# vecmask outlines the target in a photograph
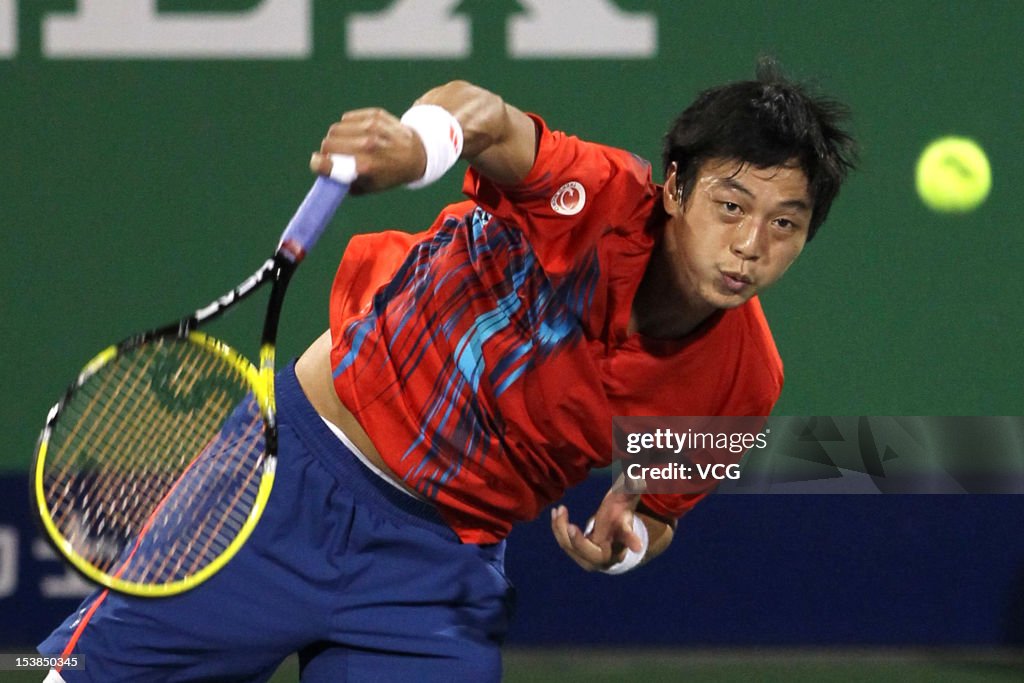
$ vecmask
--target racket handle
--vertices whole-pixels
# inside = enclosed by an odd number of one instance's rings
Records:
[[[351,183],[356,178],[354,158],[344,155],[332,155],[333,166],[330,176],[319,175],[281,236],[278,252],[297,264],[315,244],[326,228],[338,207],[347,194]]]

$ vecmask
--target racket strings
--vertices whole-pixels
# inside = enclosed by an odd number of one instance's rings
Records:
[[[137,469],[138,463],[131,458],[141,450],[155,450],[166,444],[171,443],[175,436],[176,421],[162,416],[159,420],[148,424],[140,421],[129,424],[124,434],[124,440],[118,444],[104,444],[104,447],[117,446],[116,450],[110,449],[117,455],[109,460],[105,471],[111,473],[103,486],[97,487],[96,494],[100,500],[115,501],[121,497],[121,507],[126,507],[123,495],[134,489],[134,495],[140,495],[138,488],[140,484],[146,488],[140,494],[147,498],[168,490],[183,467],[187,467],[189,460],[195,456],[193,440],[189,439],[178,442],[180,449],[176,454],[166,450],[164,461],[158,470],[141,471]],[[191,416],[190,429],[195,429],[197,434],[209,433],[215,430],[222,417],[231,408],[231,402],[224,399],[199,414]],[[147,393],[130,408],[137,413],[162,410],[151,394]],[[197,358],[193,351],[182,362],[195,362],[197,374],[208,372],[213,361],[209,353]],[[135,510],[136,518],[132,520],[136,529],[140,527],[144,510]],[[125,492],[126,472],[132,473],[130,490]],[[151,367],[148,362],[141,371],[148,371]]]
[[[171,443],[176,421],[159,414],[159,419],[147,421],[134,418],[140,415],[152,415],[161,409],[151,392],[130,391],[128,387],[140,387],[146,379],[158,354],[138,354],[137,360],[142,361],[126,367],[122,373],[104,372],[100,384],[85,384],[80,392],[86,401],[84,411],[64,443],[77,445],[67,450],[64,470],[54,481],[69,481],[72,468],[79,466],[86,451],[104,458],[105,465],[87,487],[82,481],[80,504],[83,514],[96,516],[99,525],[112,524],[131,533],[141,527],[146,510],[128,505],[129,496],[151,498],[157,492],[166,491],[184,466],[189,442],[181,442],[182,450],[176,459],[165,449],[160,467],[144,470],[137,454],[158,449],[161,444]],[[209,433],[231,405],[224,401],[202,414],[199,420],[190,423],[197,433]],[[208,353],[199,353],[190,345],[183,347],[182,363],[195,363],[193,374],[208,373],[216,358]],[[133,513],[131,520],[116,515],[113,508],[117,503],[125,513]],[[63,518],[56,519],[58,526],[66,521],[66,516],[78,510],[68,505]],[[90,416],[95,405],[102,406],[94,418]],[[89,425],[84,434],[78,435],[80,425]],[[69,407],[83,403],[75,400]]]
[[[79,481],[81,512],[86,515],[96,512],[102,515],[107,512],[103,502],[110,499],[112,489],[124,487],[124,474],[127,457],[137,452],[139,436],[146,432],[143,421],[127,421],[124,416],[138,414],[149,407],[138,404],[135,396],[122,389],[139,380],[130,373],[103,372],[98,375],[101,384],[84,384],[75,401],[69,403],[65,409],[65,420],[69,417],[76,419],[64,443],[76,445],[65,449],[60,460],[51,456],[50,465],[54,469],[63,460],[63,468],[53,479],[53,487],[62,483],[67,487],[73,479],[71,471],[81,465],[81,459],[86,452],[107,454],[107,464],[98,483],[93,483],[89,492],[85,481]],[[63,516],[54,517],[59,527],[64,525],[68,515],[79,512],[74,506],[66,506]],[[140,477],[130,484],[127,494],[136,496]],[[128,368],[145,372],[153,358],[149,355],[141,367]],[[117,434],[117,444],[110,443],[111,434]],[[90,493],[97,503],[95,508],[90,505]],[[118,520],[108,514],[109,521],[116,524]],[[119,400],[104,400],[115,397]],[[97,405],[100,409],[93,414]],[[64,495],[71,495],[66,489]]]
[[[53,516],[59,529],[71,528],[78,533],[96,517],[99,525],[124,523],[129,529],[132,524],[109,512],[110,489],[122,480],[121,467],[116,465],[117,457],[110,457],[111,466],[103,470],[97,469],[91,479],[71,474],[76,468],[81,468],[83,453],[116,453],[109,441],[112,430],[121,429],[121,445],[127,453],[132,451],[133,437],[141,423],[124,421],[124,414],[137,412],[139,406],[122,390],[129,378],[127,374],[106,372],[99,375],[100,386],[86,384],[75,401],[68,404],[70,417],[79,414],[64,442],[75,446],[65,449],[60,458],[51,456],[49,464],[51,469],[62,467],[52,478],[52,484],[48,494],[51,501],[57,485],[63,487],[62,495],[67,500],[75,500],[78,505],[67,505]],[[121,401],[102,400],[105,396],[120,397]],[[81,412],[73,410],[82,405]]]
[[[155,437],[143,422],[125,422],[124,413],[137,414],[151,409],[152,394],[144,393],[145,405],[139,405],[139,394],[126,391],[126,387],[137,386],[141,376],[148,372],[155,357],[152,353],[142,356],[143,363],[124,368],[124,372],[99,372],[100,384],[88,383],[81,387],[75,401],[65,405],[64,413],[78,417],[64,441],[78,444],[77,450],[70,450],[65,453],[64,460],[68,468],[76,464],[83,451],[88,448],[95,448],[96,442],[105,442],[112,430],[121,429],[115,435],[122,453],[133,453],[137,437]],[[119,458],[108,456],[108,469],[116,471]],[[100,409],[94,417],[91,413],[98,405]],[[87,432],[80,435],[78,430],[84,426]]]
[[[144,583],[160,583],[168,580],[192,575],[222,553],[243,524],[255,498],[256,485],[248,497],[248,507],[243,510],[236,508],[224,508],[222,486],[216,485],[215,479],[200,471],[190,471],[180,479],[150,517],[138,541],[162,547],[159,553],[148,553],[148,562],[134,558],[140,546],[135,547],[119,573],[119,577],[129,565],[131,580]],[[231,443],[213,444],[215,450],[204,451],[193,465],[198,467],[209,458],[217,459],[217,467],[230,468],[233,476],[244,471],[246,476],[246,486],[257,477],[258,469],[243,456],[251,455],[249,451],[229,450]],[[247,432],[251,434],[262,429],[262,420],[258,414],[252,414]],[[238,520],[228,528],[230,533],[219,534],[225,519]],[[246,491],[245,487],[237,489],[233,501],[237,501]]]
[[[108,431],[114,426],[114,421],[106,418],[113,406],[115,415],[125,404],[111,401],[78,401],[68,404],[65,408],[82,406],[79,415],[66,438],[66,442],[79,444],[78,449],[72,450],[63,457],[65,469],[60,476],[54,478],[52,487],[67,481],[66,476],[73,465],[77,462],[82,450],[95,441],[105,439]],[[101,385],[96,393],[102,396],[118,396],[125,379],[124,375],[113,373],[100,373]],[[84,425],[85,433],[80,436],[79,431]],[[52,496],[55,491],[51,488],[47,494]],[[51,467],[57,464],[51,456]]]
[[[195,534],[176,535],[160,563],[146,568],[140,580],[150,581],[163,576],[191,575],[198,571],[211,559],[221,555],[244,523],[255,501],[259,470],[250,460],[253,454],[251,450],[237,447],[234,442],[220,439],[211,443],[203,454],[223,469],[222,478],[233,480],[240,477],[239,483],[226,497],[219,487],[200,485],[211,480],[200,476],[181,480],[193,482],[183,490],[178,512],[187,511],[194,516]],[[254,409],[240,437],[241,443],[251,443],[261,439],[263,423],[261,416]]]
[[[139,528],[144,522],[153,540],[157,540],[169,522],[177,519],[180,525],[184,518],[182,511],[183,506],[193,506],[197,504],[195,496],[184,495],[178,497],[178,503],[172,505],[162,502],[163,509],[161,514],[162,522],[153,527],[146,518],[147,508],[139,507],[131,524],[135,528]],[[165,467],[162,472],[154,472],[150,468],[139,472],[147,477],[142,481],[146,481],[150,484],[142,491],[143,499],[151,501],[159,499],[173,484],[174,477],[168,475]],[[122,477],[111,479],[107,488],[117,487],[119,483],[123,488]],[[173,462],[174,466],[188,465],[182,458],[176,457]],[[151,447],[152,442],[140,442],[136,441],[136,445],[141,444],[146,447]],[[111,499],[111,495],[104,495],[100,491],[100,498]],[[183,486],[182,491],[187,493],[189,486]],[[200,476],[210,476],[206,472]],[[192,533],[186,529],[184,533]],[[129,529],[125,531],[134,531],[134,529]],[[103,510],[99,513],[102,517]],[[193,423],[193,429],[197,426]]]
[[[76,553],[101,571],[131,581],[162,583],[190,576],[220,555],[245,522],[255,502],[264,458],[263,422],[244,373],[216,351],[187,340],[157,340],[117,355],[73,392],[55,422],[42,474],[51,520]]]
[[[199,551],[193,554],[194,562],[189,571],[193,572],[199,570],[198,562],[212,552],[218,554],[224,550],[218,545],[226,539],[234,536],[234,532],[244,524],[246,517],[239,514],[243,510],[250,510],[255,500],[256,493],[255,480],[257,468],[249,467],[243,459],[234,458],[232,476],[244,476],[243,485],[236,487],[233,497],[229,500],[225,498],[216,515],[212,509],[200,527],[211,530],[203,541]],[[262,430],[262,420],[255,413],[247,428],[246,438],[251,438],[254,431]],[[231,532],[225,534],[225,529]]]

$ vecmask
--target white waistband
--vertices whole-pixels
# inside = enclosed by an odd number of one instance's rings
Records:
[[[373,463],[347,436],[339,427],[320,415],[320,417],[326,425],[331,431],[360,461],[364,465],[378,477],[396,489],[413,498],[418,499],[420,498],[401,486]]]

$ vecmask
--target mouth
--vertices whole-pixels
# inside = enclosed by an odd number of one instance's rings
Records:
[[[722,283],[727,290],[733,293],[739,293],[751,285],[752,281],[750,277],[741,273],[734,271],[720,271],[722,278]]]

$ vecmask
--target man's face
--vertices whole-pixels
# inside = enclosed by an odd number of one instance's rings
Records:
[[[694,309],[725,309],[737,307],[778,280],[801,253],[807,237],[812,208],[806,175],[797,165],[759,168],[729,160],[709,160],[700,167],[692,193],[681,206],[678,202],[674,169],[666,181],[663,204],[670,217],[666,229],[664,245],[668,253],[677,283]]]

